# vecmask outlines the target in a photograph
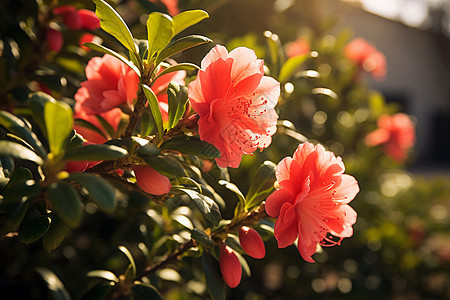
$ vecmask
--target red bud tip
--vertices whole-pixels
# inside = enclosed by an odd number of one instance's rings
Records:
[[[257,231],[253,229],[246,226],[242,226],[239,232],[239,237],[240,243],[244,251],[250,256],[256,259],[260,259],[264,258],[265,254],[265,247],[261,237]]]
[[[92,30],[100,28],[100,20],[93,11],[92,11],[85,9],[79,9],[77,12],[81,20],[81,27],[87,29]]]
[[[170,181],[166,176],[162,175],[149,166],[142,165],[140,166],[135,166],[132,168],[136,176],[136,180],[138,184],[142,190],[149,194],[156,195],[162,195],[168,193],[171,189],[171,185]]]
[[[57,30],[52,28],[48,28],[46,34],[46,39],[49,49],[53,51],[58,52],[61,50],[63,43],[63,38],[61,32]]]
[[[234,288],[240,284],[242,273],[242,268],[238,258],[230,247],[222,244],[220,251],[219,264],[221,273],[223,278],[225,282],[229,287]]]

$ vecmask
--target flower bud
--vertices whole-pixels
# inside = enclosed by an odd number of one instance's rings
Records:
[[[93,11],[92,11],[85,9],[79,9],[77,12],[81,20],[81,26],[82,28],[92,30],[100,28],[100,20]]]
[[[61,32],[57,30],[52,28],[48,28],[46,34],[46,39],[49,49],[53,51],[58,52],[61,50],[63,43],[63,38]]]
[[[239,237],[240,243],[244,251],[250,256],[256,259],[264,258],[265,254],[265,247],[261,237],[257,231],[253,229],[246,226],[241,226],[239,233]]]
[[[135,166],[132,168],[135,174],[136,178],[138,184],[142,190],[149,194],[156,195],[162,195],[168,193],[171,189],[171,185],[170,181],[166,176],[162,175],[149,166],[143,165]]]
[[[66,26],[71,29],[76,30],[80,29],[82,24],[81,19],[77,12],[73,11],[75,12],[67,12],[62,15],[63,21]]]
[[[226,245],[222,245],[220,249],[219,265],[222,276],[225,282],[229,287],[233,288],[239,285],[241,279],[242,273],[242,268],[238,258],[230,247]]]

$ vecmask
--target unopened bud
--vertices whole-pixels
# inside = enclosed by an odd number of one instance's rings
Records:
[[[53,51],[58,52],[61,50],[63,43],[63,38],[61,32],[57,30],[52,28],[48,28],[46,34],[46,39],[49,49]]]
[[[81,20],[81,27],[87,29],[92,30],[100,28],[100,20],[93,11],[92,11],[85,9],[79,9],[77,12]]]
[[[142,190],[149,194],[156,195],[162,195],[168,193],[171,189],[171,185],[170,181],[166,176],[162,175],[149,166],[145,165],[140,165],[132,167],[136,177],[136,181]]]
[[[258,232],[255,230],[246,226],[242,226],[239,232],[239,237],[240,243],[244,251],[250,256],[256,259],[264,258],[265,254],[265,247],[262,239]]]
[[[239,260],[236,255],[230,247],[226,245],[222,245],[220,251],[219,264],[221,273],[224,280],[227,285],[232,288],[238,286],[241,280],[242,272],[242,268]]]

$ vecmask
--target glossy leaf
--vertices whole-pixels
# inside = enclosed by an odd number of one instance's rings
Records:
[[[193,71],[201,69],[196,65],[191,63],[180,63],[168,67],[165,69],[155,77],[154,81],[155,81],[160,77],[169,73],[179,71]]]
[[[194,25],[204,19],[209,17],[208,13],[202,10],[189,10],[181,13],[173,17],[173,21],[174,35],[178,34],[184,30]]]
[[[122,43],[127,49],[137,54],[137,48],[134,42],[133,37],[129,29],[126,24],[121,17],[108,3],[103,0],[93,0],[96,5],[96,14],[99,18],[102,29],[109,33]]]
[[[43,92],[39,91],[32,94],[28,101],[30,106],[33,118],[33,119],[44,132],[46,136],[46,129],[44,117],[44,109],[45,105],[47,102],[51,102],[55,103],[56,101],[53,97]]]
[[[17,229],[25,216],[26,212],[28,208],[29,204],[28,200],[26,198],[22,198],[17,202],[7,203],[3,205],[2,210],[4,210],[2,217],[6,219],[0,224],[0,237],[2,237],[6,234]]]
[[[83,206],[81,202],[81,199],[77,192],[69,183],[65,182],[56,182],[51,184],[47,188],[47,193],[53,209],[58,215],[62,220],[72,227],[77,226],[80,222],[82,218],[83,212]]]
[[[31,161],[37,163],[35,164],[42,165],[43,163],[43,159],[34,152],[28,148],[16,143],[8,141],[3,140],[1,141],[0,142],[0,155],[3,156],[13,157],[13,158]]]
[[[280,73],[278,79],[281,83],[287,82],[294,74],[297,70],[306,60],[309,56],[309,54],[303,54],[305,55],[300,55],[289,58],[283,65],[281,68]]]
[[[49,230],[46,233],[43,238],[43,246],[46,251],[50,252],[59,247],[62,242],[66,236],[70,229],[70,226],[59,218],[56,214],[52,218]]]
[[[35,134],[30,130],[26,123],[19,118],[12,114],[8,112],[4,111],[0,111],[0,125],[4,126],[7,130],[22,139],[32,147],[40,157],[44,159],[47,157],[47,153],[44,148],[42,144]]]
[[[147,20],[148,51],[148,56],[150,60],[153,56],[153,54],[158,53],[168,45],[174,34],[172,18],[168,15],[157,12],[152,12],[149,16]]]
[[[141,136],[147,136],[151,135],[154,130],[156,126],[156,125],[153,119],[152,113],[149,107],[145,107],[143,111],[143,115],[140,119],[140,132]]]
[[[186,86],[181,86],[175,82],[170,82],[167,93],[168,95],[168,119],[169,117],[168,124],[168,129],[175,127],[178,123],[178,122],[183,116],[186,109],[186,104],[188,100],[188,90]]]
[[[124,63],[129,67],[130,67],[140,78],[141,74],[138,68],[130,61],[125,57],[111,49],[108,48],[102,45],[97,44],[95,43],[87,42],[83,44],[83,45],[89,48],[98,52],[111,55],[118,59]]]
[[[240,203],[243,204],[245,203],[245,197],[236,185],[230,182],[223,180],[219,180],[219,184],[224,186],[229,190],[236,194]]]
[[[87,273],[86,276],[91,277],[95,277],[104,279],[109,281],[113,281],[117,283],[119,282],[119,279],[113,272],[105,270],[94,270]]]
[[[220,210],[217,204],[210,198],[195,191],[187,189],[179,189],[188,195],[194,202],[194,203],[205,218],[209,221],[215,226],[218,226],[222,218],[221,215]]]
[[[96,118],[99,122],[103,128],[111,138],[115,136],[115,132],[114,128],[110,125],[108,121],[107,121],[102,117],[99,115],[95,115]]]
[[[74,125],[81,126],[87,129],[89,129],[101,135],[103,138],[108,139],[108,138],[103,131],[98,128],[98,127],[87,121],[83,119],[74,119]]]
[[[106,212],[110,213],[114,211],[117,205],[115,191],[113,186],[108,182],[99,176],[93,174],[83,173],[71,173],[68,179],[76,181],[78,183],[87,190],[89,198],[93,200],[98,206],[98,207]]]
[[[170,178],[183,177],[187,176],[186,172],[179,160],[171,156],[160,155],[154,156],[149,156],[141,156],[147,164],[151,166],[155,170],[159,173],[166,176]]]
[[[131,253],[127,248],[123,246],[119,246],[118,249],[126,255],[130,263],[132,276],[134,278],[136,275],[136,265],[133,257]]]
[[[18,234],[18,240],[27,244],[31,243],[37,240],[46,233],[50,226],[51,219],[49,217],[42,215],[35,209],[34,210],[30,209],[26,215],[20,227]]]
[[[81,147],[85,144],[84,143],[83,137],[74,130],[72,132],[73,134],[69,141],[67,148],[67,149],[71,149]]]
[[[203,268],[208,290],[211,296],[215,300],[225,300],[225,284],[220,274],[218,262],[213,256],[206,251],[204,251],[201,258]]]
[[[41,187],[40,183],[30,179],[23,181],[18,182],[11,178],[8,184],[5,188],[2,193],[3,197],[3,201],[5,204],[12,203],[17,203],[24,200],[30,199],[37,195],[41,192]]]
[[[264,199],[273,189],[273,185],[276,180],[275,176],[276,166],[277,165],[270,161],[265,161],[258,169],[252,179],[250,187],[245,199],[245,208],[250,209],[260,204]]]
[[[205,159],[211,159],[220,157],[220,151],[213,145],[205,141],[202,141],[197,137],[183,135],[174,137],[168,140],[161,145],[161,149],[178,151],[185,154],[192,154]]]
[[[65,155],[64,159],[67,161],[85,161],[83,160],[92,161],[115,160],[127,156],[128,152],[124,149],[113,145],[108,145],[103,144],[99,145],[87,145],[80,147],[68,150]]]
[[[144,283],[137,283],[132,286],[132,292],[134,300],[163,300],[162,296],[159,293],[154,286]]]
[[[154,93],[147,85],[143,84],[141,86],[145,94],[147,99],[152,113],[153,119],[156,125],[160,139],[163,135],[163,123],[161,113],[159,106],[158,100],[155,94]]]
[[[140,155],[151,156],[160,154],[161,150],[160,148],[159,148],[154,144],[145,139],[140,138],[136,137],[132,137],[133,141],[139,144],[139,148],[137,152]]]
[[[46,102],[44,109],[44,115],[50,151],[56,156],[60,154],[64,151],[65,142],[72,130],[73,126],[73,112],[69,105],[68,105],[63,102]]]
[[[192,35],[190,36],[184,37],[177,40],[168,45],[166,48],[161,51],[156,62],[156,66],[160,63],[165,59],[177,53],[182,51],[193,47],[196,46],[207,43],[212,42],[212,40],[206,37],[198,35]]]
[[[57,300],[70,300],[71,298],[69,294],[63,284],[57,276],[51,271],[48,269],[39,267],[35,269],[40,275],[46,283],[49,291],[52,296],[52,299]]]
[[[196,228],[194,228],[191,233],[191,238],[195,240],[197,242],[208,248],[213,248],[215,245],[213,241],[210,236],[203,231]]]

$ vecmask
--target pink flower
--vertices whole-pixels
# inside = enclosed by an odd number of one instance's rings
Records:
[[[171,189],[171,185],[170,181],[166,176],[162,175],[149,166],[145,165],[141,165],[137,166],[133,166],[132,168],[134,172],[136,177],[136,181],[143,191],[149,194],[156,195],[160,195],[167,194]]]
[[[80,37],[79,42],[79,46],[86,51],[91,51],[91,49],[83,45],[85,43],[90,42],[100,44],[102,41],[103,40],[99,37],[89,33],[85,33]]]
[[[242,268],[239,260],[232,249],[228,245],[222,244],[220,249],[219,264],[220,270],[223,278],[225,282],[229,287],[233,288],[239,285],[241,280],[242,272]]]
[[[368,134],[365,139],[365,143],[369,146],[383,145],[383,149],[386,155],[397,161],[401,162],[406,159],[409,149],[413,147],[415,142],[415,132],[414,125],[409,116],[403,113],[398,113],[393,116],[385,115],[380,116],[377,121],[378,129]]]
[[[86,73],[87,81],[81,82],[81,88],[76,92],[75,99],[77,102],[78,110],[82,110],[87,114],[98,114],[106,112],[123,104],[132,105],[134,99],[138,88],[138,75],[122,62],[110,55],[105,55],[101,58],[96,56],[90,60],[86,68]]]
[[[218,45],[205,56],[201,63],[201,68],[196,79],[189,86],[189,96],[192,107],[199,115],[198,128],[200,138],[215,145],[221,151],[221,157],[215,160],[220,167],[238,167],[243,154],[253,153],[257,148],[263,149],[271,143],[271,136],[276,132],[276,123],[278,116],[274,109],[280,94],[280,84],[274,79],[264,75],[263,66],[263,61],[258,59],[253,51],[243,47],[237,48],[228,53],[225,47]]]
[[[166,6],[168,13],[172,16],[174,16],[180,13],[180,12],[178,8],[178,0],[148,0],[154,3],[160,2],[164,4]]]
[[[386,75],[386,60],[385,56],[363,38],[356,38],[347,45],[344,50],[346,56],[357,64],[365,71],[372,74],[376,78],[380,79]]]
[[[62,35],[60,31],[52,28],[48,28],[46,34],[46,41],[50,50],[55,52],[59,52],[61,49],[63,45],[63,39]]]
[[[265,254],[265,247],[262,239],[258,232],[255,230],[246,226],[242,226],[239,231],[239,237],[240,243],[244,251],[250,256],[254,258],[259,259],[264,258]]]
[[[298,38],[298,39],[292,42],[286,44],[286,54],[288,57],[292,57],[301,55],[309,53],[311,50],[309,44],[307,40],[301,37]]]
[[[326,150],[320,145],[315,146],[308,142],[299,145],[292,158],[287,156],[276,167],[276,177],[281,188],[277,190],[267,198],[265,209],[270,216],[277,218],[275,226],[275,236],[278,242],[278,247],[283,248],[289,246],[298,238],[298,249],[303,259],[309,262],[315,262],[311,257],[316,251],[317,245],[328,246],[339,244],[342,238],[352,236],[353,232],[352,226],[356,221],[357,214],[348,204],[356,195],[359,191],[358,183],[352,176],[344,174],[345,168],[341,158]],[[333,237],[339,237],[338,241]]]
[[[86,73],[87,81],[81,82],[81,87],[77,92],[75,96],[76,103],[76,111],[82,111],[87,114],[100,114],[122,105],[127,105],[131,108],[138,89],[138,85],[139,79],[136,73],[121,61],[109,55],[105,55],[101,58],[96,56],[90,60],[86,68]],[[157,79],[152,88],[158,98],[163,117],[163,119],[167,119],[167,97],[166,90],[170,81],[175,81],[180,84],[184,84],[185,71],[179,71],[166,74]]]

